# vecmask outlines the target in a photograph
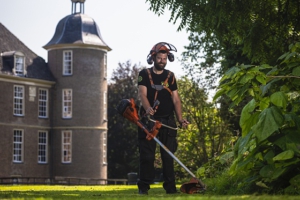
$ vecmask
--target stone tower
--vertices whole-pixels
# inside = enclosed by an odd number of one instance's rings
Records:
[[[52,95],[51,104],[52,109],[51,124],[52,130],[50,134],[51,158],[52,165],[50,171],[50,177],[73,177],[84,178],[107,179],[107,104],[107,52],[112,50],[103,40],[96,22],[90,17],[84,14],[84,6],[85,0],[71,0],[72,4],[72,13],[60,20],[57,26],[53,37],[44,47],[48,52],[48,65],[56,80],[56,84]]]

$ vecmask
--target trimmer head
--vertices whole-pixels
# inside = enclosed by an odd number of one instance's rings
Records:
[[[191,194],[200,193],[204,193],[206,189],[206,187],[201,181],[196,178],[192,177],[189,182],[182,184],[180,188],[180,191],[184,193]]]

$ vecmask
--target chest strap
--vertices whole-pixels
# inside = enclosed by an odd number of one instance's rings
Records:
[[[154,98],[154,102],[157,98],[158,91],[163,90],[161,89],[166,89],[170,94],[172,97],[172,91],[167,87],[168,83],[168,81],[172,73],[173,72],[169,71],[167,77],[163,83],[162,85],[155,85],[153,82],[153,80],[151,74],[150,69],[147,69],[148,74],[150,82],[152,88],[156,90]]]

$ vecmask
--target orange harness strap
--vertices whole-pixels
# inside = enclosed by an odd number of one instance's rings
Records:
[[[172,91],[167,87],[168,83],[168,81],[172,73],[171,71],[168,72],[168,76],[167,77],[162,85],[162,88],[157,86],[153,83],[153,81],[150,70],[148,68],[147,70],[150,82],[152,88],[156,90],[156,92],[154,98],[154,102],[157,98],[158,91],[160,91],[162,89],[167,89],[165,90],[169,91],[169,92],[172,97]]]

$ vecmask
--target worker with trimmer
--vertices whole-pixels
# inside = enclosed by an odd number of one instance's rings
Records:
[[[139,72],[138,85],[139,98],[140,98],[142,105],[140,111],[141,121],[146,124],[149,124],[149,130],[153,125],[149,119],[160,121],[163,124],[168,126],[159,128],[156,137],[173,153],[177,150],[177,126],[176,119],[182,128],[184,128],[190,123],[182,117],[181,102],[177,89],[177,84],[174,74],[170,71],[165,69],[168,60],[173,63],[174,59],[174,55],[170,51],[177,51],[173,45],[165,42],[160,42],[153,46],[147,58],[147,62],[151,65],[154,64],[151,68],[144,69]],[[153,183],[155,176],[155,171],[154,166],[156,143],[153,139],[149,138],[143,129],[139,126],[138,133],[138,139],[140,158],[138,189],[139,189],[139,194],[147,194],[151,183]],[[163,186],[167,194],[172,194],[177,193],[175,182],[174,163],[173,159],[165,150],[161,149],[161,153],[164,181]]]

